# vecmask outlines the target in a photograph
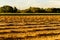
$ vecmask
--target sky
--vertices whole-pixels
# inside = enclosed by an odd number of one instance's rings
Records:
[[[19,9],[25,9],[30,7],[34,7],[47,8],[54,8],[52,7],[56,8],[60,8],[60,0],[0,0],[0,6],[9,5],[13,7],[15,6],[16,7]]]

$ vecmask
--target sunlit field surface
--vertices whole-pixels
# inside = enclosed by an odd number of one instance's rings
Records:
[[[23,15],[17,16],[19,15],[14,16],[10,16],[4,15],[6,16],[1,15],[3,16],[0,16],[0,40],[60,40],[60,15],[27,15],[25,16],[26,15],[21,16]]]

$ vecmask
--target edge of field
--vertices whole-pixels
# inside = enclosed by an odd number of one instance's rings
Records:
[[[15,16],[13,15],[17,16],[16,15],[18,16],[23,15],[21,16],[26,15],[60,15],[60,13],[0,13],[0,16],[3,15],[1,16],[5,15],[9,16],[10,15]]]

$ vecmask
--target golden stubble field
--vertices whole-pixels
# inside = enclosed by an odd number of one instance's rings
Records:
[[[28,16],[0,16],[0,40],[60,40],[60,15],[39,15],[41,16],[37,15],[32,15]]]

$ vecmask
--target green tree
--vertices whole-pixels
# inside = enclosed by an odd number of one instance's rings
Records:
[[[17,13],[17,9],[18,10],[15,6],[13,9],[14,13]]]
[[[6,5],[0,8],[0,12],[5,13],[13,13],[13,8],[10,6]]]

